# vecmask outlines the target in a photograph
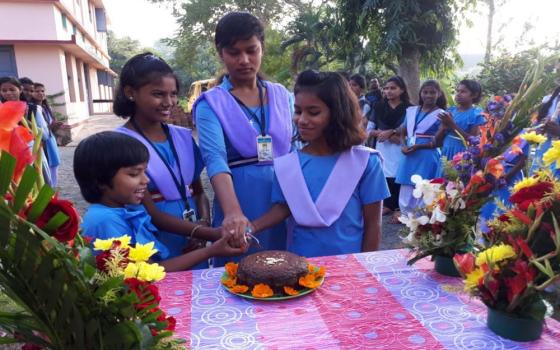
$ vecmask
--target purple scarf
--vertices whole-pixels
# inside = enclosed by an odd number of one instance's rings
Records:
[[[259,134],[251,125],[241,107],[228,91],[219,85],[202,94],[193,106],[193,115],[196,115],[196,106],[202,99],[206,99],[209,105],[216,114],[227,137],[235,149],[245,158],[257,157],[256,139]],[[291,113],[289,107],[289,96],[287,91],[282,85],[265,81],[267,96],[268,96],[269,122],[268,133],[272,138],[273,142],[273,156],[278,157],[287,154],[291,149],[292,126]]]
[[[274,168],[280,187],[295,220],[299,225],[311,227],[327,227],[333,224],[340,216],[349,201],[359,182],[367,166],[371,153],[378,153],[375,150],[361,146],[354,146],[353,148],[340,154],[333,169],[315,203],[313,201],[306,184],[297,152],[293,152],[287,155],[274,160]]]
[[[177,200],[182,199],[180,194],[167,168],[154,148],[139,134],[135,131],[121,126],[114,130],[126,134],[135,138],[144,144],[147,148],[149,152],[149,160],[147,170],[149,176],[165,199],[166,200]],[[194,175],[194,151],[191,130],[168,124],[170,135],[176,148],[180,166],[180,173],[187,187],[186,192],[187,196],[191,196],[188,187],[192,182]],[[176,176],[178,176],[177,161],[172,168]]]

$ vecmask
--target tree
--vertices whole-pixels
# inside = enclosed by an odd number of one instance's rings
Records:
[[[111,58],[110,63],[110,68],[117,73],[120,74],[122,68],[128,59],[137,54],[147,51],[153,51],[153,49],[141,47],[140,42],[127,36],[120,38],[115,35],[113,31],[108,31],[108,53]]]
[[[420,71],[435,74],[451,70],[460,59],[455,50],[457,42],[457,30],[458,14],[472,1],[458,0],[340,0],[338,2],[347,38],[351,39],[360,36],[366,37],[372,40],[372,48],[375,54],[379,53],[387,63],[397,62],[396,69],[408,84],[409,91],[411,96],[417,96],[420,82]]]
[[[489,63],[491,59],[492,55],[492,51],[494,47],[493,36],[493,32],[494,18],[496,11],[496,7],[500,7],[504,5],[507,0],[484,0],[483,2],[488,6],[487,27],[487,35],[485,55],[484,59],[484,63]]]

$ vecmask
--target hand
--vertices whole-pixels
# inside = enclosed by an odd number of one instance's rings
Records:
[[[543,129],[546,133],[551,135],[554,136],[560,136],[560,124],[557,123],[553,121],[548,121],[544,124]]]
[[[241,246],[242,240],[246,243],[245,235],[245,231],[247,227],[251,227],[248,219],[241,213],[236,214],[226,215],[222,223],[222,226],[225,233],[222,233],[222,237],[225,234],[231,234],[235,236],[237,241],[240,244],[237,246]]]
[[[391,130],[384,130],[379,133],[378,140],[379,142],[383,142],[389,139],[389,137],[393,135],[394,134],[393,129],[389,129]]]
[[[438,117],[439,119],[446,128],[453,128],[454,123],[455,124],[452,116],[451,113],[447,112],[443,112],[438,115]]]
[[[399,145],[401,144],[401,137],[396,134],[393,135],[389,137],[389,142],[394,144]]]
[[[233,238],[233,234],[227,234],[221,238],[210,246],[209,249],[212,256],[232,256],[239,255],[245,253],[248,249],[248,244],[243,247],[234,247],[231,242],[232,238]]]
[[[373,130],[371,130],[369,134],[369,137],[372,138],[377,138],[379,135],[381,131],[377,129]]]

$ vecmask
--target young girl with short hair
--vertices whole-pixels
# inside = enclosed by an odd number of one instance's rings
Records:
[[[253,230],[258,232],[292,215],[295,222],[288,246],[289,251],[307,257],[353,253],[377,250],[380,244],[381,230],[381,209],[383,200],[390,195],[382,170],[381,159],[375,150],[360,146],[366,137],[361,125],[361,115],[356,97],[351,93],[347,81],[338,73],[305,71],[297,77],[295,89],[295,122],[302,138],[307,144],[303,149],[274,160],[275,178],[272,193],[273,206],[268,213],[252,222]]]

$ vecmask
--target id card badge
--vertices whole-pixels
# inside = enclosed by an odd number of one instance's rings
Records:
[[[194,209],[190,208],[192,209],[185,209],[182,214],[183,220],[189,221],[192,222],[196,222],[197,220],[196,215]]]
[[[416,140],[416,136],[411,136],[413,137],[407,137],[407,146],[409,147],[413,147],[411,146],[415,145]]]
[[[264,135],[266,136],[258,135],[256,141],[257,139],[257,146],[258,160],[259,162],[268,161],[272,161],[273,159],[272,142],[272,137],[269,135]]]

